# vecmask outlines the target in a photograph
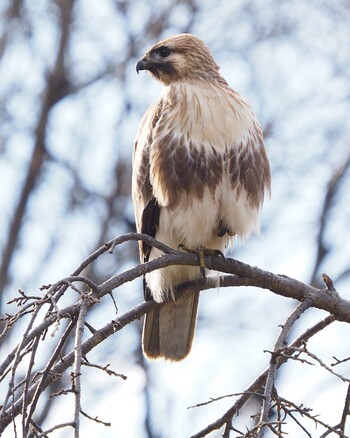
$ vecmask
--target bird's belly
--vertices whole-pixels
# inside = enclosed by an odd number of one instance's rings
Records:
[[[171,238],[169,243],[184,244],[185,246],[194,250],[201,247],[212,248],[223,250],[228,242],[229,236],[218,237],[221,231],[220,226],[225,226],[231,235],[236,235],[244,238],[248,237],[251,233],[259,231],[258,210],[250,205],[245,191],[242,187],[240,190],[232,189],[228,182],[224,181],[216,186],[215,191],[210,190],[208,186],[204,188],[203,196],[199,197],[195,197],[191,193],[182,195],[179,202],[174,208],[168,207],[161,208],[158,231],[160,240],[166,243],[163,239]]]
[[[181,243],[189,249],[196,250],[200,248],[216,249],[223,252],[228,244],[234,238],[226,234],[219,238],[219,223],[227,225],[231,233],[239,236],[246,237],[252,232],[258,230],[258,210],[253,208],[249,204],[245,191],[227,190],[226,185],[220,184],[214,193],[206,187],[202,198],[198,198],[184,194],[175,208],[161,207],[158,229],[154,238],[176,250]],[[170,266],[152,272],[146,275],[146,280],[155,300],[161,302],[170,298],[175,287],[180,284],[200,277],[199,267],[187,266]],[[150,260],[154,259],[163,254],[154,247],[150,255]]]
[[[161,208],[159,223],[155,238],[165,244],[175,249],[181,244],[185,245],[189,249],[197,250],[199,248],[204,248],[217,249],[223,251],[231,237],[227,235],[220,237],[217,236],[218,224],[218,201],[209,193],[200,200],[196,199],[187,200],[185,196],[176,207],[174,210],[166,207]],[[201,277],[199,266],[170,266],[165,268],[154,271],[146,275],[146,280],[153,297],[156,301],[161,302],[170,299],[173,295],[173,291],[176,286],[182,283],[196,279]],[[150,260],[158,257],[163,254],[158,250],[153,248],[150,255]]]
[[[199,247],[207,247],[212,241],[217,234],[219,219],[220,201],[207,189],[201,199],[190,196],[183,196],[179,203],[174,209],[170,208],[161,208],[159,230],[171,235],[173,241],[183,244],[189,248],[196,249]]]

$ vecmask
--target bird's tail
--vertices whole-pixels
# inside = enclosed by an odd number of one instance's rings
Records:
[[[180,299],[176,301],[167,302],[160,307],[152,310],[146,315],[143,330],[143,350],[146,356],[153,359],[160,358],[164,358],[171,361],[179,361],[185,358],[190,351],[194,337],[197,315],[199,292],[195,292],[185,299]]]

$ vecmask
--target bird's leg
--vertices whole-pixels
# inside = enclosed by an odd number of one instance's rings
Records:
[[[220,256],[224,259],[225,257],[222,251],[215,249],[213,249],[201,247],[198,251],[198,254],[200,266],[200,271],[203,278],[205,278],[206,277],[205,272],[205,256],[211,256],[216,257]]]
[[[205,248],[201,247],[200,247],[198,251],[198,255],[199,261],[200,270],[202,278],[204,278],[206,277],[205,266]]]
[[[193,253],[197,254],[199,261],[199,265],[202,278],[206,278],[205,267],[206,269],[205,262],[205,256],[220,256],[224,258],[225,258],[224,254],[219,250],[206,248],[204,247],[200,247],[196,250],[194,250],[187,248],[184,244],[180,244],[179,246],[178,244],[178,250],[181,251],[181,250],[186,252]]]

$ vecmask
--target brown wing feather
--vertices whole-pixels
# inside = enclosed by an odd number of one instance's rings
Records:
[[[160,208],[158,203],[154,197],[152,187],[150,180],[150,166],[149,147],[153,140],[153,130],[160,116],[162,107],[162,101],[158,101],[156,104],[152,105],[146,113],[141,121],[138,134],[134,144],[133,159],[133,184],[132,191],[137,231],[155,237],[159,221]],[[144,242],[139,242],[140,262],[147,262],[149,258],[151,247]],[[151,295],[144,280],[144,291],[145,299],[152,299]]]
[[[159,205],[153,196],[143,211],[141,223],[141,232],[150,236],[155,237],[156,232],[159,222],[160,209]],[[151,250],[151,246],[144,242],[139,242],[140,254],[143,258],[142,262],[148,262]],[[152,296],[144,277],[143,284],[144,296],[145,300],[151,300]]]
[[[249,202],[252,207],[259,209],[263,204],[265,192],[270,193],[271,187],[271,178],[269,161],[265,149],[262,134],[259,125],[255,123],[254,130],[249,132],[249,137],[240,143],[238,147],[231,148],[226,153],[225,161],[227,162],[227,168],[229,173],[232,189],[237,189],[238,193],[244,188]]]

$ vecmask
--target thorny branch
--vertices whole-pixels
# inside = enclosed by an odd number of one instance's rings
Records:
[[[135,233],[129,233],[108,242],[92,254],[68,277],[54,284],[42,287],[43,295],[26,295],[23,291],[19,291],[19,297],[12,301],[20,308],[14,316],[9,314],[4,317],[5,328],[1,336],[5,338],[17,323],[21,320],[29,319],[19,344],[5,357],[0,365],[0,381],[6,385],[0,416],[0,433],[2,433],[18,414],[22,414],[23,435],[27,436],[34,423],[33,418],[39,399],[49,385],[62,378],[66,370],[73,366],[71,388],[60,391],[52,396],[57,396],[72,392],[76,400],[73,419],[44,432],[36,428],[38,432],[37,436],[45,436],[52,431],[62,427],[74,427],[75,437],[79,437],[79,417],[82,413],[81,402],[81,379],[82,365],[93,366],[110,375],[126,377],[109,369],[107,365],[90,364],[86,357],[88,353],[107,338],[160,304],[150,301],[142,303],[98,329],[91,329],[87,340],[83,340],[84,326],[91,327],[86,320],[90,309],[101,302],[104,297],[124,284],[137,278],[152,270],[171,265],[199,265],[196,254],[179,252],[167,247],[149,236]],[[220,257],[206,257],[206,267],[229,275],[220,276],[220,286],[254,286],[264,289],[269,289],[276,294],[296,299],[302,303],[286,323],[277,342],[273,353],[274,369],[265,372],[242,394],[234,405],[224,416],[194,436],[204,436],[211,431],[226,425],[224,436],[229,436],[232,425],[232,419],[252,395],[258,393],[265,387],[265,406],[260,423],[273,427],[268,421],[268,408],[273,392],[274,374],[279,366],[295,355],[307,340],[336,319],[350,322],[350,303],[339,296],[334,287],[330,288],[331,281],[327,275],[326,289],[317,289],[285,276],[276,275],[231,259],[224,259]],[[100,284],[96,284],[83,275],[83,271],[103,254],[112,251],[120,244],[133,240],[142,240],[160,249],[164,255],[155,260],[135,267],[112,277]],[[304,310],[310,306],[328,311],[330,315],[323,321],[310,329],[288,347],[284,345],[291,326]],[[57,338],[57,344],[47,364],[41,371],[35,368],[35,361],[41,346],[45,342],[48,328],[53,328],[53,333]],[[211,288],[214,280],[207,278],[178,287],[177,296]],[[76,297],[74,304],[64,307],[59,303],[61,299],[70,289]],[[70,338],[75,328],[75,348],[62,356],[64,347]],[[24,366],[26,370],[25,377],[20,377]],[[97,418],[86,414],[87,417],[99,422]],[[83,286],[77,287],[78,282]]]

